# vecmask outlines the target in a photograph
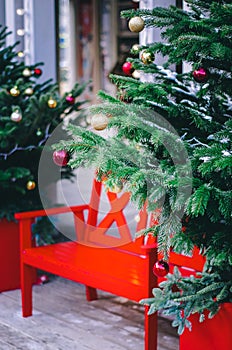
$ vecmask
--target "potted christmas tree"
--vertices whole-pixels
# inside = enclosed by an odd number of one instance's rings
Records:
[[[0,190],[1,194],[0,201],[0,254],[1,258],[0,271],[0,291],[19,287],[19,249],[18,227],[14,219],[15,212],[42,208],[38,187],[38,170],[40,155],[47,140],[52,131],[63,121],[65,116],[79,110],[84,101],[78,99],[86,86],[77,83],[70,92],[65,93],[64,96],[60,96],[57,84],[47,81],[41,84],[36,82],[42,73],[41,64],[26,66],[18,56],[17,49],[17,43],[11,46],[6,46],[6,36],[10,35],[6,28],[0,27]],[[60,177],[60,168],[58,167],[52,174],[57,175],[49,180],[55,183]],[[71,173],[68,168],[62,167],[63,175],[69,177]]]
[[[113,75],[111,78],[118,88],[118,98],[109,96],[103,92],[98,93],[106,104],[91,107],[93,129],[100,130],[107,127],[114,129],[113,136],[106,139],[97,134],[72,125],[68,126],[69,132],[76,140],[71,145],[64,142],[54,147],[58,149],[65,148],[72,157],[69,163],[72,167],[94,165],[97,169],[97,176],[111,188],[116,185],[122,187],[131,192],[131,197],[141,207],[146,201],[148,209],[155,215],[154,225],[146,230],[143,234],[152,234],[157,237],[158,247],[163,257],[162,265],[167,278],[154,292],[154,298],[141,301],[150,306],[150,313],[162,309],[164,313],[174,318],[173,325],[178,327],[178,331],[181,335],[181,349],[231,349],[232,341],[229,327],[231,320],[232,282],[232,187],[231,183],[232,165],[232,152],[231,148],[232,132],[232,70],[231,66],[232,44],[231,36],[232,30],[232,7],[231,0],[186,0],[187,10],[172,6],[168,8],[141,9],[134,11],[123,11],[122,16],[128,19],[130,31],[140,32],[146,27],[157,27],[162,29],[163,42],[156,42],[141,46],[137,45],[132,48],[132,52],[140,57],[128,58],[130,65],[127,77]],[[190,252],[193,247],[198,247],[206,260],[203,272],[196,276],[183,277],[176,268],[168,275],[168,258],[170,249],[180,252]],[[204,321],[208,331],[212,323],[215,337],[204,343],[198,334],[198,320]],[[163,66],[156,65],[156,53],[163,55],[166,60]],[[228,327],[223,327],[221,311],[230,316],[230,321],[225,321]],[[191,69],[185,73],[181,72],[180,67],[184,62],[190,64]],[[223,329],[223,341],[215,328]],[[190,328],[193,321],[193,333],[189,332],[186,328]],[[142,81],[138,79],[139,74],[143,76]],[[174,64],[178,69],[172,70]],[[145,80],[148,73],[149,80]]]

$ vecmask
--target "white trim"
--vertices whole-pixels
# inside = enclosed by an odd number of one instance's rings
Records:
[[[5,23],[8,29],[8,30],[12,32],[12,34],[7,36],[6,39],[6,46],[9,46],[14,44],[16,40],[16,35],[15,16],[15,1],[13,0],[8,0],[6,1],[5,2]]]
[[[25,13],[24,16],[24,27],[25,31],[24,40],[25,63],[26,65],[30,65],[34,63],[35,61],[35,49],[34,42],[35,44],[34,31],[33,19],[34,17],[34,10],[33,1],[31,0],[25,0],[23,1]]]

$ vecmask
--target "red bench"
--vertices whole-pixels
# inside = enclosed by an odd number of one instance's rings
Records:
[[[125,297],[136,302],[152,296],[152,289],[157,286],[157,281],[152,272],[153,265],[157,259],[157,250],[155,244],[145,244],[143,236],[134,239],[124,213],[130,199],[129,193],[125,193],[118,195],[111,192],[106,192],[111,208],[99,221],[99,208],[101,193],[103,187],[101,183],[94,180],[90,201],[88,205],[84,205],[69,207],[63,207],[15,214],[15,218],[19,221],[20,237],[21,277],[22,309],[23,317],[32,316],[32,287],[35,270],[40,269],[86,285],[86,296],[88,301],[97,299],[97,288],[119,296]],[[32,245],[31,225],[37,217],[61,214],[72,211],[74,219],[76,235],[76,241],[70,241],[38,247]],[[145,333],[145,350],[157,350],[157,314],[147,315],[148,308],[145,307],[144,325]],[[146,211],[142,210],[139,214],[139,220],[137,224],[136,231],[146,227],[148,217]],[[112,223],[117,225],[119,236],[107,235]]]
[[[22,309],[24,318],[32,315],[32,287],[36,269],[40,269],[86,285],[86,296],[88,301],[97,299],[97,289],[103,290],[119,296],[122,296],[137,302],[145,298],[152,297],[152,289],[157,286],[156,278],[152,272],[153,265],[157,260],[157,251],[155,242],[153,238],[147,240],[142,236],[135,239],[132,234],[125,213],[127,207],[131,197],[127,192],[119,195],[111,192],[105,193],[110,204],[110,209],[99,221],[100,207],[103,184],[94,180],[89,204],[69,207],[61,207],[44,210],[16,213],[15,218],[19,221],[20,239]],[[69,212],[73,214],[76,237],[76,241],[71,241],[38,247],[34,246],[32,239],[31,227],[36,217],[59,215]],[[169,261],[170,271],[177,265],[183,275],[189,275],[202,270],[204,259],[199,255],[199,251],[195,248],[192,257],[171,252]],[[157,350],[157,314],[147,315],[148,309],[145,305],[144,327],[145,333],[145,341],[144,350]],[[135,228],[136,233],[147,226],[148,218],[146,210],[141,210],[139,214],[139,221]],[[108,234],[110,228],[113,224],[117,225],[119,236],[114,236]]]

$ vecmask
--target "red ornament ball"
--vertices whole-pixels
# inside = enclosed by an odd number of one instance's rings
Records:
[[[133,71],[133,67],[131,62],[125,62],[122,67],[123,72],[127,75],[131,75]]]
[[[193,75],[195,81],[199,83],[203,83],[207,82],[208,78],[208,72],[202,67],[201,67],[198,69],[193,71],[192,75]]]
[[[70,158],[68,152],[65,150],[60,150],[58,151],[54,151],[53,156],[53,160],[56,165],[61,166],[65,166],[67,165]]]
[[[69,105],[73,105],[75,103],[75,99],[72,95],[68,95],[68,97],[67,95],[65,99],[66,101]]]
[[[41,76],[42,74],[42,70],[39,68],[35,68],[34,71],[34,75],[37,76]]]
[[[163,277],[167,275],[169,271],[169,267],[168,263],[163,260],[160,260],[156,262],[153,267],[153,272],[155,276],[159,277]]]

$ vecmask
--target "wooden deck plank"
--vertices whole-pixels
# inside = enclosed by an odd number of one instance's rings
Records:
[[[5,292],[0,294],[0,350],[26,349],[35,350],[96,350],[102,349],[111,350],[143,350],[143,307],[124,298],[118,297],[99,291],[99,300],[87,302],[85,298],[85,290],[83,286],[73,282],[60,278],[56,278],[43,286],[34,286],[34,316],[27,318],[21,318],[21,311],[20,290]],[[159,318],[158,350],[179,350],[179,341],[175,331],[170,325],[170,321],[163,318]]]

